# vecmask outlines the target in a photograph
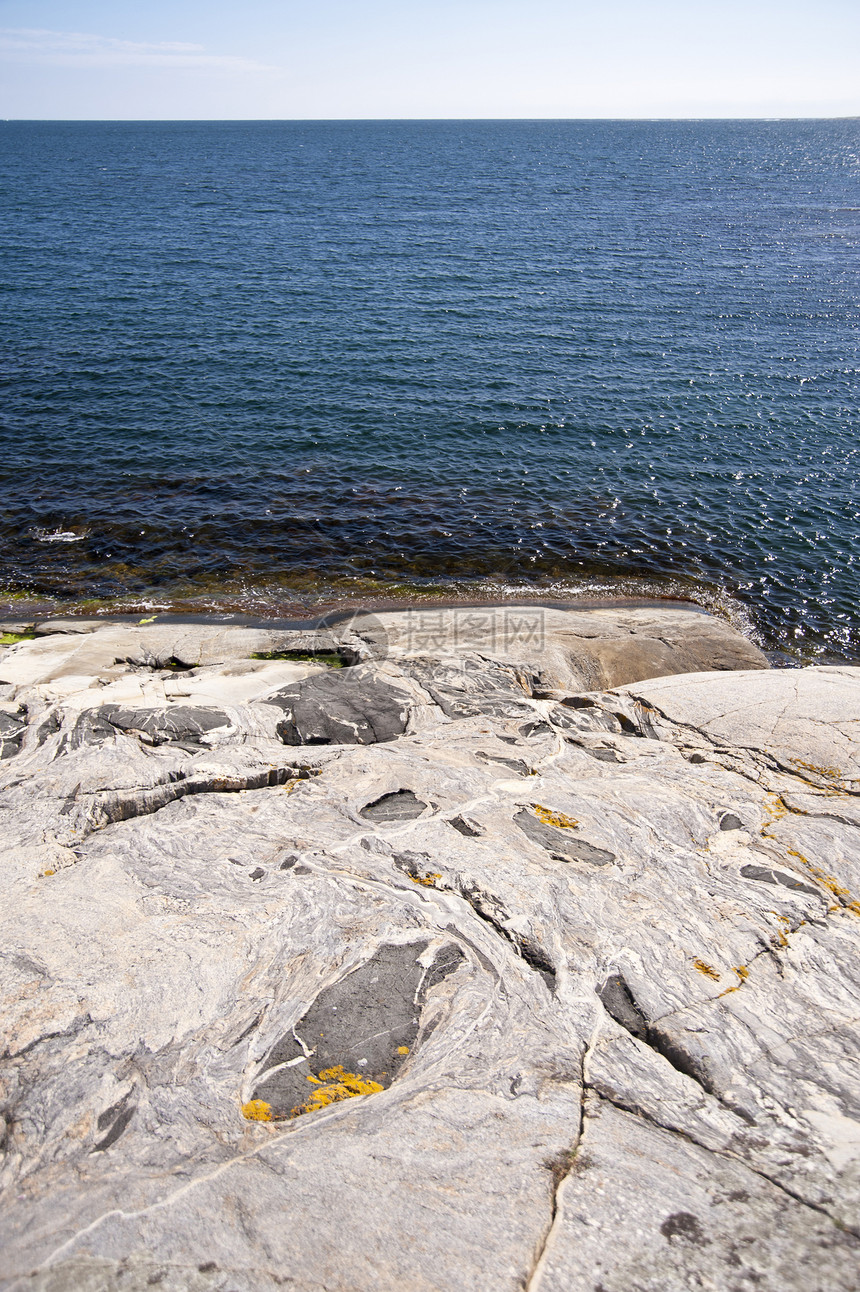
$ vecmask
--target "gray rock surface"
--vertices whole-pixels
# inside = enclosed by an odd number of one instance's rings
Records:
[[[767,669],[767,659],[759,649],[725,623],[706,614],[678,608],[612,608],[581,611],[525,606],[428,609],[354,617],[353,631],[384,639],[389,654],[399,659],[426,656],[437,659],[452,654],[459,658],[475,653],[527,671],[541,691],[602,689],[657,676],[710,670]]]
[[[4,755],[0,768],[2,1060],[0,1064],[0,1286],[36,1292],[392,1289],[557,1292],[854,1291],[860,1255],[860,1080],[856,1061],[860,987],[860,668],[762,672],[726,627],[694,615],[696,642],[720,638],[719,667],[731,657],[749,669],[641,679],[642,645],[624,612],[628,666],[609,614],[551,625],[533,648],[499,640],[497,616],[484,631],[444,619],[435,640],[402,621],[348,626],[328,644],[357,665],[325,671],[307,635],[209,627],[97,625],[85,633],[52,632],[0,651]],[[572,638],[589,641],[616,689],[586,684]],[[644,611],[637,625],[650,643],[660,638]]]
[[[409,715],[410,701],[415,699],[414,688],[408,688],[399,674],[390,680],[379,666],[357,665],[346,679],[337,671],[312,675],[268,697],[267,702],[283,710],[285,717],[278,723],[277,734],[284,743],[290,745],[327,744],[371,744],[393,740],[405,732]]]

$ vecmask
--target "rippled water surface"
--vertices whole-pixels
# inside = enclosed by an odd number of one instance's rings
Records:
[[[745,614],[769,648],[860,658],[858,453],[860,122],[841,122],[0,124],[0,381],[0,593],[74,603],[248,607],[257,611],[389,593],[470,597],[628,592],[686,595]]]

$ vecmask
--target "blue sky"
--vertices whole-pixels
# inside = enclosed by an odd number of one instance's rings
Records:
[[[194,0],[0,0],[0,118],[138,119],[331,118],[860,116],[860,0],[594,0],[247,0],[237,5]]]

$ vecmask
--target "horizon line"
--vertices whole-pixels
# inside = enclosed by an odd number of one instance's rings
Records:
[[[495,116],[449,116],[421,117],[417,116],[395,117],[380,116],[294,117],[9,117],[0,117],[0,124],[318,124],[345,123],[477,123],[481,122],[516,123],[638,123],[757,122],[765,123],[827,121],[860,121],[860,112],[851,114],[779,115],[760,115],[648,116],[556,116],[517,117]]]

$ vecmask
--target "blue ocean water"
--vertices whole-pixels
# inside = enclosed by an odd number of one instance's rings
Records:
[[[0,123],[0,593],[74,604],[225,606],[266,612],[386,595],[494,596],[680,595],[745,616],[766,646],[805,656],[860,657],[858,452],[860,121],[786,122]]]

